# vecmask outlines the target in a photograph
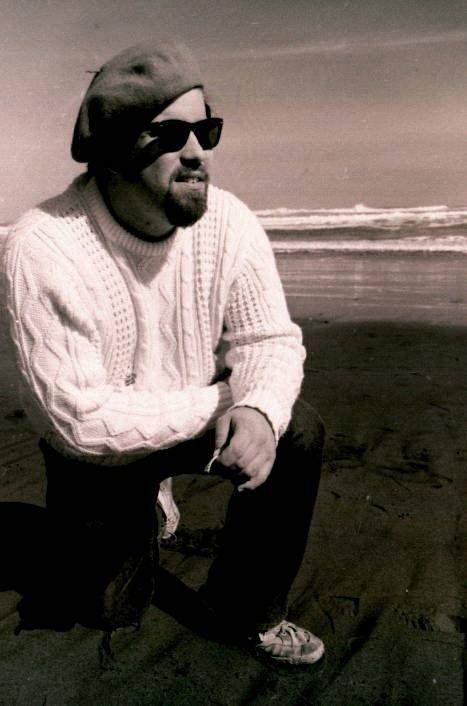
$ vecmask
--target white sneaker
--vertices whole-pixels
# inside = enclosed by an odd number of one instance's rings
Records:
[[[298,627],[294,623],[284,620],[277,625],[266,632],[259,634],[259,640],[258,649],[268,655],[271,659],[295,665],[302,665],[312,664],[318,661],[324,655],[325,649],[324,644],[321,639],[316,636],[306,629]]]

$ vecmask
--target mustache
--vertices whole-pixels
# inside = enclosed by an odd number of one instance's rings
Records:
[[[171,176],[171,182],[181,182],[195,179],[201,182],[207,182],[209,179],[209,175],[207,171],[204,166],[201,165],[193,169],[185,167],[179,167]]]

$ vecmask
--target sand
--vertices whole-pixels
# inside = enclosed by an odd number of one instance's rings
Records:
[[[462,705],[463,701],[467,618],[466,571],[467,525],[465,513],[467,448],[466,419],[467,370],[464,362],[467,343],[467,328],[416,322],[338,321],[323,317],[302,320],[308,356],[303,394],[322,413],[327,429],[324,471],[306,558],[291,593],[290,616],[323,637],[328,651],[320,668],[286,671],[264,663],[245,649],[204,638],[159,608],[151,606],[139,631],[122,630],[113,638],[116,661],[112,670],[101,671],[98,659],[99,633],[79,626],[68,632],[32,631],[15,636],[17,592],[0,592],[0,705],[31,704],[61,706],[68,704],[319,704],[331,706],[362,704]],[[193,589],[202,583],[214,550],[229,489],[220,480],[185,477],[177,481],[176,491],[183,517],[178,541],[163,550],[162,565]],[[3,354],[0,365],[4,385],[2,390],[0,500],[43,504],[43,468],[34,437],[14,395],[9,365]],[[180,584],[168,592],[175,601]],[[2,544],[12,538],[3,533]]]

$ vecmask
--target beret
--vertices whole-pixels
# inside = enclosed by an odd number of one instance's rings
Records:
[[[83,99],[75,125],[71,148],[72,158],[78,162],[100,161],[104,164],[118,164],[120,159],[124,159],[147,124],[170,103],[184,93],[196,87],[203,87],[198,64],[187,48],[179,42],[169,43],[146,42],[129,48],[117,55],[101,67],[92,80]]]

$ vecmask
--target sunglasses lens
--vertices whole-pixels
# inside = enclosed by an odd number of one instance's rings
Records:
[[[166,121],[160,124],[158,134],[157,133],[159,148],[164,152],[168,152],[179,151],[187,142],[190,130],[189,124],[182,121],[177,121]]]
[[[210,118],[199,122],[194,125],[193,130],[202,148],[206,150],[213,149],[219,142],[223,123],[221,118]]]

